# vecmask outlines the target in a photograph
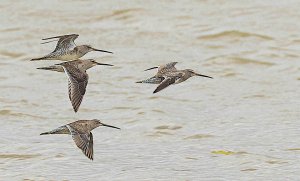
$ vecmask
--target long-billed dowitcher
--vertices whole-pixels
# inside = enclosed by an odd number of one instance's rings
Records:
[[[56,60],[69,61],[78,59],[83,56],[87,53],[93,51],[98,51],[102,52],[111,53],[110,51],[102,50],[94,48],[89,45],[83,45],[77,46],[74,42],[74,40],[80,35],[76,34],[69,34],[71,35],[66,35],[58,36],[42,39],[43,40],[58,39],[58,42],[54,51],[47,55],[42,57],[38,58],[31,59],[31,61],[44,60]],[[48,43],[53,41],[43,42],[42,44]],[[55,41],[57,40],[52,40]]]
[[[88,59],[84,60],[76,60],[53,65],[54,66],[44,67],[37,68],[40,69],[55,71],[60,72],[65,72],[68,78],[68,88],[69,98],[73,107],[74,111],[77,112],[82,101],[84,95],[86,91],[86,87],[88,83],[88,75],[86,72],[86,70],[95,66],[97,65],[114,66],[110,64],[107,64],[99,63],[92,59]]]
[[[193,76],[200,76],[208,78],[212,78],[212,77],[205,75],[200,74],[191,69],[177,70],[174,66],[178,63],[176,62],[172,62],[167,64],[154,67],[145,70],[145,71],[158,68],[158,71],[156,75],[148,79],[136,82],[137,83],[142,83],[159,84],[157,88],[155,89],[153,93],[156,93],[164,89],[170,85],[175,84],[177,84],[187,80],[188,79]]]
[[[121,129],[120,128],[102,123],[100,120],[94,119],[92,120],[80,120],[58,127],[58,128],[48,132],[41,133],[40,135],[53,134],[68,134],[72,135],[72,137],[75,143],[89,159],[93,160],[93,135],[91,131],[96,128],[100,126],[104,126],[113,128],[117,129]]]

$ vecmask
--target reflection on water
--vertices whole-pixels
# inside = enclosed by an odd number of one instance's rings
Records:
[[[300,45],[299,2],[294,0],[280,1],[199,1],[195,0],[179,1],[128,1],[120,3],[112,1],[23,1],[16,3],[5,0],[0,3],[1,38],[0,53],[0,120],[1,124],[0,139],[0,180],[257,180],[297,180],[299,176],[299,103],[300,72],[299,53]],[[31,58],[53,51],[55,43],[40,45],[42,38],[71,33],[80,34],[76,44],[89,44],[94,47],[114,51],[113,55],[92,52],[84,58],[94,58],[100,62],[117,65],[109,69],[97,67],[89,71],[89,83],[85,97],[77,114],[73,113],[67,94],[67,79],[65,75],[35,69],[38,67],[52,65],[60,61],[29,62]],[[68,135],[63,136],[39,137],[40,133],[76,120],[98,118],[99,119],[122,128],[121,132],[112,132],[107,129],[99,129],[94,132],[94,154],[95,160],[91,162],[82,155]],[[153,75],[154,71],[143,72],[145,68],[177,60],[179,69],[191,68],[198,72],[212,76],[213,80],[194,78],[153,95],[156,85],[146,85],[134,84],[139,80]]]

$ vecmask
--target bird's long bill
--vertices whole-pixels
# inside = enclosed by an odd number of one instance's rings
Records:
[[[46,40],[59,38],[66,37],[70,36],[68,37],[73,36],[79,37],[78,36],[80,35],[76,34],[69,34],[67,35],[54,36],[52,37],[44,38],[41,40]]]
[[[59,41],[57,40],[50,40],[52,41],[43,42],[40,44],[44,44],[56,41]]]
[[[41,40],[47,40],[51,39],[60,38],[64,36],[54,36],[52,37],[44,38]]]
[[[204,77],[213,79],[214,78],[209,76],[196,73],[195,74],[195,75]]]
[[[155,67],[149,68],[143,71],[153,70],[151,69],[157,69],[158,67],[157,66]]]
[[[114,126],[113,126],[105,124],[102,123],[102,127],[103,126],[109,127],[117,129],[122,129]]]
[[[96,62],[97,65],[101,65],[110,66],[115,66],[111,64],[100,63]]]
[[[95,51],[99,51],[102,52],[109,53],[113,54],[114,53],[109,51],[97,49],[95,48],[91,48]]]
[[[54,67],[37,67],[39,68],[35,68],[37,69],[50,70],[54,69],[52,68]]]

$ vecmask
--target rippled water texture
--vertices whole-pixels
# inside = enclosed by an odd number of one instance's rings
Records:
[[[0,5],[0,69],[0,123],[0,180],[258,180],[299,180],[300,135],[300,93],[300,30],[300,2],[295,0],[277,1],[265,0],[237,1],[219,0],[111,1],[19,1],[1,0]],[[89,54],[84,58],[95,58],[98,62],[114,64],[114,67],[95,67],[88,72],[90,77],[87,91],[78,113],[73,112],[67,94],[67,77],[61,73],[37,70],[37,67],[51,65],[60,61],[49,61],[29,62],[31,58],[42,56],[53,50],[55,43],[41,45],[41,38],[70,33],[79,33],[77,44],[90,44],[97,48],[113,51],[113,55],[94,52]],[[95,159],[92,163],[77,149],[70,136],[66,135],[39,136],[39,134],[76,120],[99,118],[105,123],[121,127],[122,131],[105,128],[98,128],[93,131]],[[155,71],[142,72],[147,68],[172,61],[179,61],[178,69],[192,68],[200,73],[213,76],[214,80],[194,77],[183,83],[166,89],[154,95],[155,85],[135,84],[134,82],[152,76]]]

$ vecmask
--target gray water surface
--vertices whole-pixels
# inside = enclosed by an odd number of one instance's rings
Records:
[[[300,180],[300,139],[299,134],[300,114],[299,110],[300,64],[299,58],[300,42],[300,2],[295,0],[277,1],[261,0],[243,1],[211,0],[117,1],[19,1],[1,0],[0,5],[0,88],[0,180],[181,180]],[[49,61],[29,62],[30,59],[47,54],[54,49],[55,43],[40,45],[42,38],[71,33],[76,33],[80,35],[76,41],[77,45],[84,44],[115,52],[112,54],[90,53],[83,58],[95,58],[98,62],[114,64],[114,67],[95,67],[88,72],[90,78],[86,93],[78,113],[74,114],[67,95],[67,77],[61,73],[39,70],[35,68],[59,63],[59,61]],[[88,160],[75,145],[69,135],[38,136],[42,133],[79,119],[99,119],[106,123],[121,127],[120,131],[102,127],[94,130],[94,161]],[[173,61],[178,61],[177,69],[191,68],[200,73],[214,77],[210,79],[194,77],[185,82],[168,88],[156,94],[151,94],[156,85],[137,84],[133,83],[152,76],[156,71],[143,72],[144,69]]]

